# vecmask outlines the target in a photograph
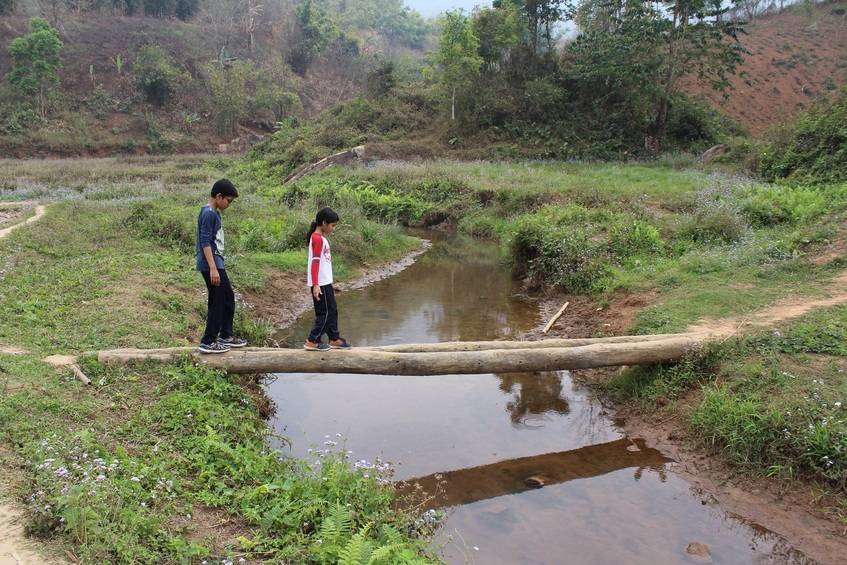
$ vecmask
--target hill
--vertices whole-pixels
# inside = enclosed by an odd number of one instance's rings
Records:
[[[747,77],[733,76],[734,90],[729,92],[729,100],[724,102],[720,95],[706,89],[695,87],[690,89],[743,123],[753,135],[759,135],[773,123],[795,116],[809,105],[817,96],[836,91],[840,85],[847,83],[847,3],[822,4],[809,13],[797,6],[786,9],[782,13],[758,17],[747,26],[748,35],[741,37],[741,44],[752,53],[746,56],[743,68]]]
[[[0,155],[14,157],[41,156],[96,156],[131,153],[171,153],[212,152],[231,147],[234,138],[271,133],[278,118],[250,107],[237,120],[237,126],[223,133],[215,125],[215,105],[203,71],[218,56],[204,26],[194,22],[101,14],[85,14],[76,18],[68,16],[59,28],[64,45],[60,88],[47,123],[15,109],[21,98],[4,79],[0,85]],[[776,15],[762,16],[749,24],[741,44],[752,53],[745,57],[744,76],[733,77],[729,101],[704,86],[694,85],[689,90],[743,123],[754,136],[775,122],[795,116],[821,94],[832,92],[847,81],[847,23],[845,17],[846,2],[824,4],[807,11],[795,5]],[[253,60],[258,73],[274,74],[272,87],[290,93],[299,109],[289,114],[306,121],[335,104],[349,100],[365,89],[368,74],[380,60],[403,61],[401,74],[419,74],[423,49],[399,48],[375,31],[358,31],[356,54],[345,53],[343,46],[322,55],[302,77],[288,71],[282,56],[290,42],[281,24],[262,27],[257,34],[255,51],[251,55],[243,45],[238,57]],[[146,102],[136,87],[135,64],[139,50],[146,46],[161,46],[185,79],[178,90],[163,105]],[[28,19],[21,15],[0,17],[0,75],[12,69],[8,46],[14,38],[28,33]],[[456,135],[443,131],[429,131],[423,137],[439,141],[426,147],[430,157],[459,149],[445,144]],[[439,120],[427,109],[427,130],[447,130],[450,126],[446,120]],[[395,146],[398,154],[385,156],[403,158],[408,150],[402,143],[384,144],[390,153]],[[425,45],[433,46],[432,36]]]

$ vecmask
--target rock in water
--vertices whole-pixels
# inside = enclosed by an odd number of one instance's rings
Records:
[[[695,563],[712,563],[713,561],[708,544],[698,541],[692,541],[686,548],[686,552],[692,559]]]

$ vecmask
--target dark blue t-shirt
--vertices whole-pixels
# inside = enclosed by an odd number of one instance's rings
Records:
[[[196,253],[196,270],[207,272],[211,270],[206,260],[203,249],[205,247],[210,245],[212,252],[217,270],[224,269],[224,234],[222,226],[221,217],[219,212],[206,205],[201,208],[198,218]]]

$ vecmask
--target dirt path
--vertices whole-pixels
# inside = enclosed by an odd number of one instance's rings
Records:
[[[38,220],[44,215],[46,210],[44,205],[36,205],[35,210],[35,215],[22,222],[0,229],[0,239],[6,236],[14,230],[22,226]],[[4,209],[0,209],[0,225],[14,221],[15,221],[21,216],[22,212],[18,209],[10,210]]]
[[[25,537],[21,523],[22,517],[14,507],[3,502],[0,506],[0,565],[59,565],[60,561],[51,560],[39,554],[37,544],[31,541]]]
[[[776,327],[779,322],[804,315],[814,309],[832,306],[847,303],[847,272],[840,275],[833,280],[833,288],[835,292],[831,297],[823,299],[809,299],[808,297],[796,296],[785,297],[775,304],[764,309],[754,311],[742,318],[717,320],[713,319],[705,319],[696,324],[689,326],[688,331],[710,331],[717,337],[727,337],[743,331],[745,327]]]
[[[22,515],[14,505],[2,500],[0,504],[0,565],[53,565],[61,562],[48,559],[38,553],[39,546],[25,537],[22,522]],[[0,225],[16,222],[22,215],[21,207],[27,203],[15,203],[15,207],[11,208],[7,205],[0,207]],[[25,221],[0,229],[0,240],[15,229],[40,219],[45,214],[45,205],[36,205],[34,215]],[[19,354],[23,351],[13,346],[0,345],[0,352],[8,354]]]

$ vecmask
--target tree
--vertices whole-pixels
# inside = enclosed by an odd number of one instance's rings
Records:
[[[180,87],[181,73],[163,47],[155,46],[146,46],[139,49],[134,66],[136,86],[144,95],[146,100],[159,106],[163,106]]]
[[[13,61],[12,71],[6,75],[10,83],[17,86],[24,94],[29,95],[37,94],[42,117],[45,115],[45,104],[49,86],[60,83],[58,71],[62,66],[60,54],[64,44],[58,39],[58,33],[45,18],[32,18],[29,23],[30,27],[30,34],[13,40],[9,48]]]
[[[738,36],[744,32],[744,22],[726,21],[721,17],[727,10],[714,0],[663,0],[658,4],[644,0],[611,0],[589,8],[582,7],[577,11],[583,16],[582,25],[588,24],[571,48],[574,69],[586,88],[599,89],[618,99],[625,99],[634,122],[643,124],[645,149],[651,153],[659,152],[666,127],[672,98],[679,92],[686,76],[706,81],[711,87],[725,94],[731,86],[729,78],[743,62],[743,55],[748,52],[741,46]]]
[[[314,59],[330,46],[340,34],[334,21],[327,16],[319,7],[313,4],[312,0],[307,0],[295,9],[295,16],[297,39],[288,61],[292,69],[300,76],[304,76]]]
[[[475,76],[479,74],[483,61],[478,53],[479,41],[473,33],[471,19],[461,10],[446,11],[440,18],[441,32],[439,43],[439,49],[433,56],[433,60],[441,69],[441,80],[450,92],[451,96],[451,120],[455,120],[455,103],[457,88],[471,84]]]
[[[523,33],[522,21],[517,10],[512,5],[506,5],[500,8],[476,8],[473,14],[472,30],[479,42],[478,52],[483,62],[483,66],[486,71],[491,71],[497,69],[501,62],[508,59],[510,52],[518,46]]]
[[[542,53],[553,49],[553,31],[556,24],[564,18],[565,12],[562,8],[563,0],[493,0],[492,5],[495,9],[511,7],[521,13],[525,23],[527,32],[525,42],[536,56]]]

